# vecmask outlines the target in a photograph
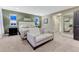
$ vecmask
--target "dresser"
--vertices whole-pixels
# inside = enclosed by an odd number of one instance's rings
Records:
[[[9,28],[9,35],[17,35],[18,29],[16,28]]]

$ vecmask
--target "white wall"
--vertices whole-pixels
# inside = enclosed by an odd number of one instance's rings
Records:
[[[47,32],[48,31],[53,32],[54,30],[54,22],[52,18],[52,15],[45,15],[47,16],[43,16],[42,19],[42,28],[45,28]],[[44,24],[44,19],[47,18],[48,18],[48,24]]]
[[[2,36],[4,33],[3,21],[2,10],[2,8],[0,8],[0,38],[2,38]]]
[[[42,19],[42,28],[46,28],[47,31],[54,32],[63,32],[63,24],[62,21],[63,23],[62,19],[61,21],[62,17],[57,17],[56,15],[54,16],[50,14],[50,15],[43,16]],[[48,18],[48,24],[44,24],[44,19],[47,18]]]

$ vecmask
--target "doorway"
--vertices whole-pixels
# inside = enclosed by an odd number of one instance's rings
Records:
[[[56,32],[62,32],[62,25],[61,20],[62,22],[61,14],[58,14],[53,16],[54,24],[54,32],[58,33]]]

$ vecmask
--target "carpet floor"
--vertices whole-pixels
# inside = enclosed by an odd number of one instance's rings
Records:
[[[59,33],[56,33],[54,36],[54,40],[51,41],[47,43],[42,46],[41,46],[35,50],[32,49],[32,48],[26,40],[23,41],[20,37],[19,35],[13,36],[5,36],[1,39],[0,40],[0,52],[79,52],[79,41],[77,41],[73,39],[70,37],[64,36]]]

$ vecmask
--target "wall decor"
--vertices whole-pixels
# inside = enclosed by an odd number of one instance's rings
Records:
[[[16,19],[16,17],[17,19],[16,14],[10,14],[9,18],[10,20],[10,26],[13,27],[11,26],[16,26],[17,24]]]
[[[10,20],[12,20],[16,21],[16,15],[11,15],[10,18]]]
[[[40,24],[40,20],[38,16],[35,16],[34,19],[35,25],[37,28]]]
[[[44,24],[48,24],[48,18],[45,18],[44,20]]]

